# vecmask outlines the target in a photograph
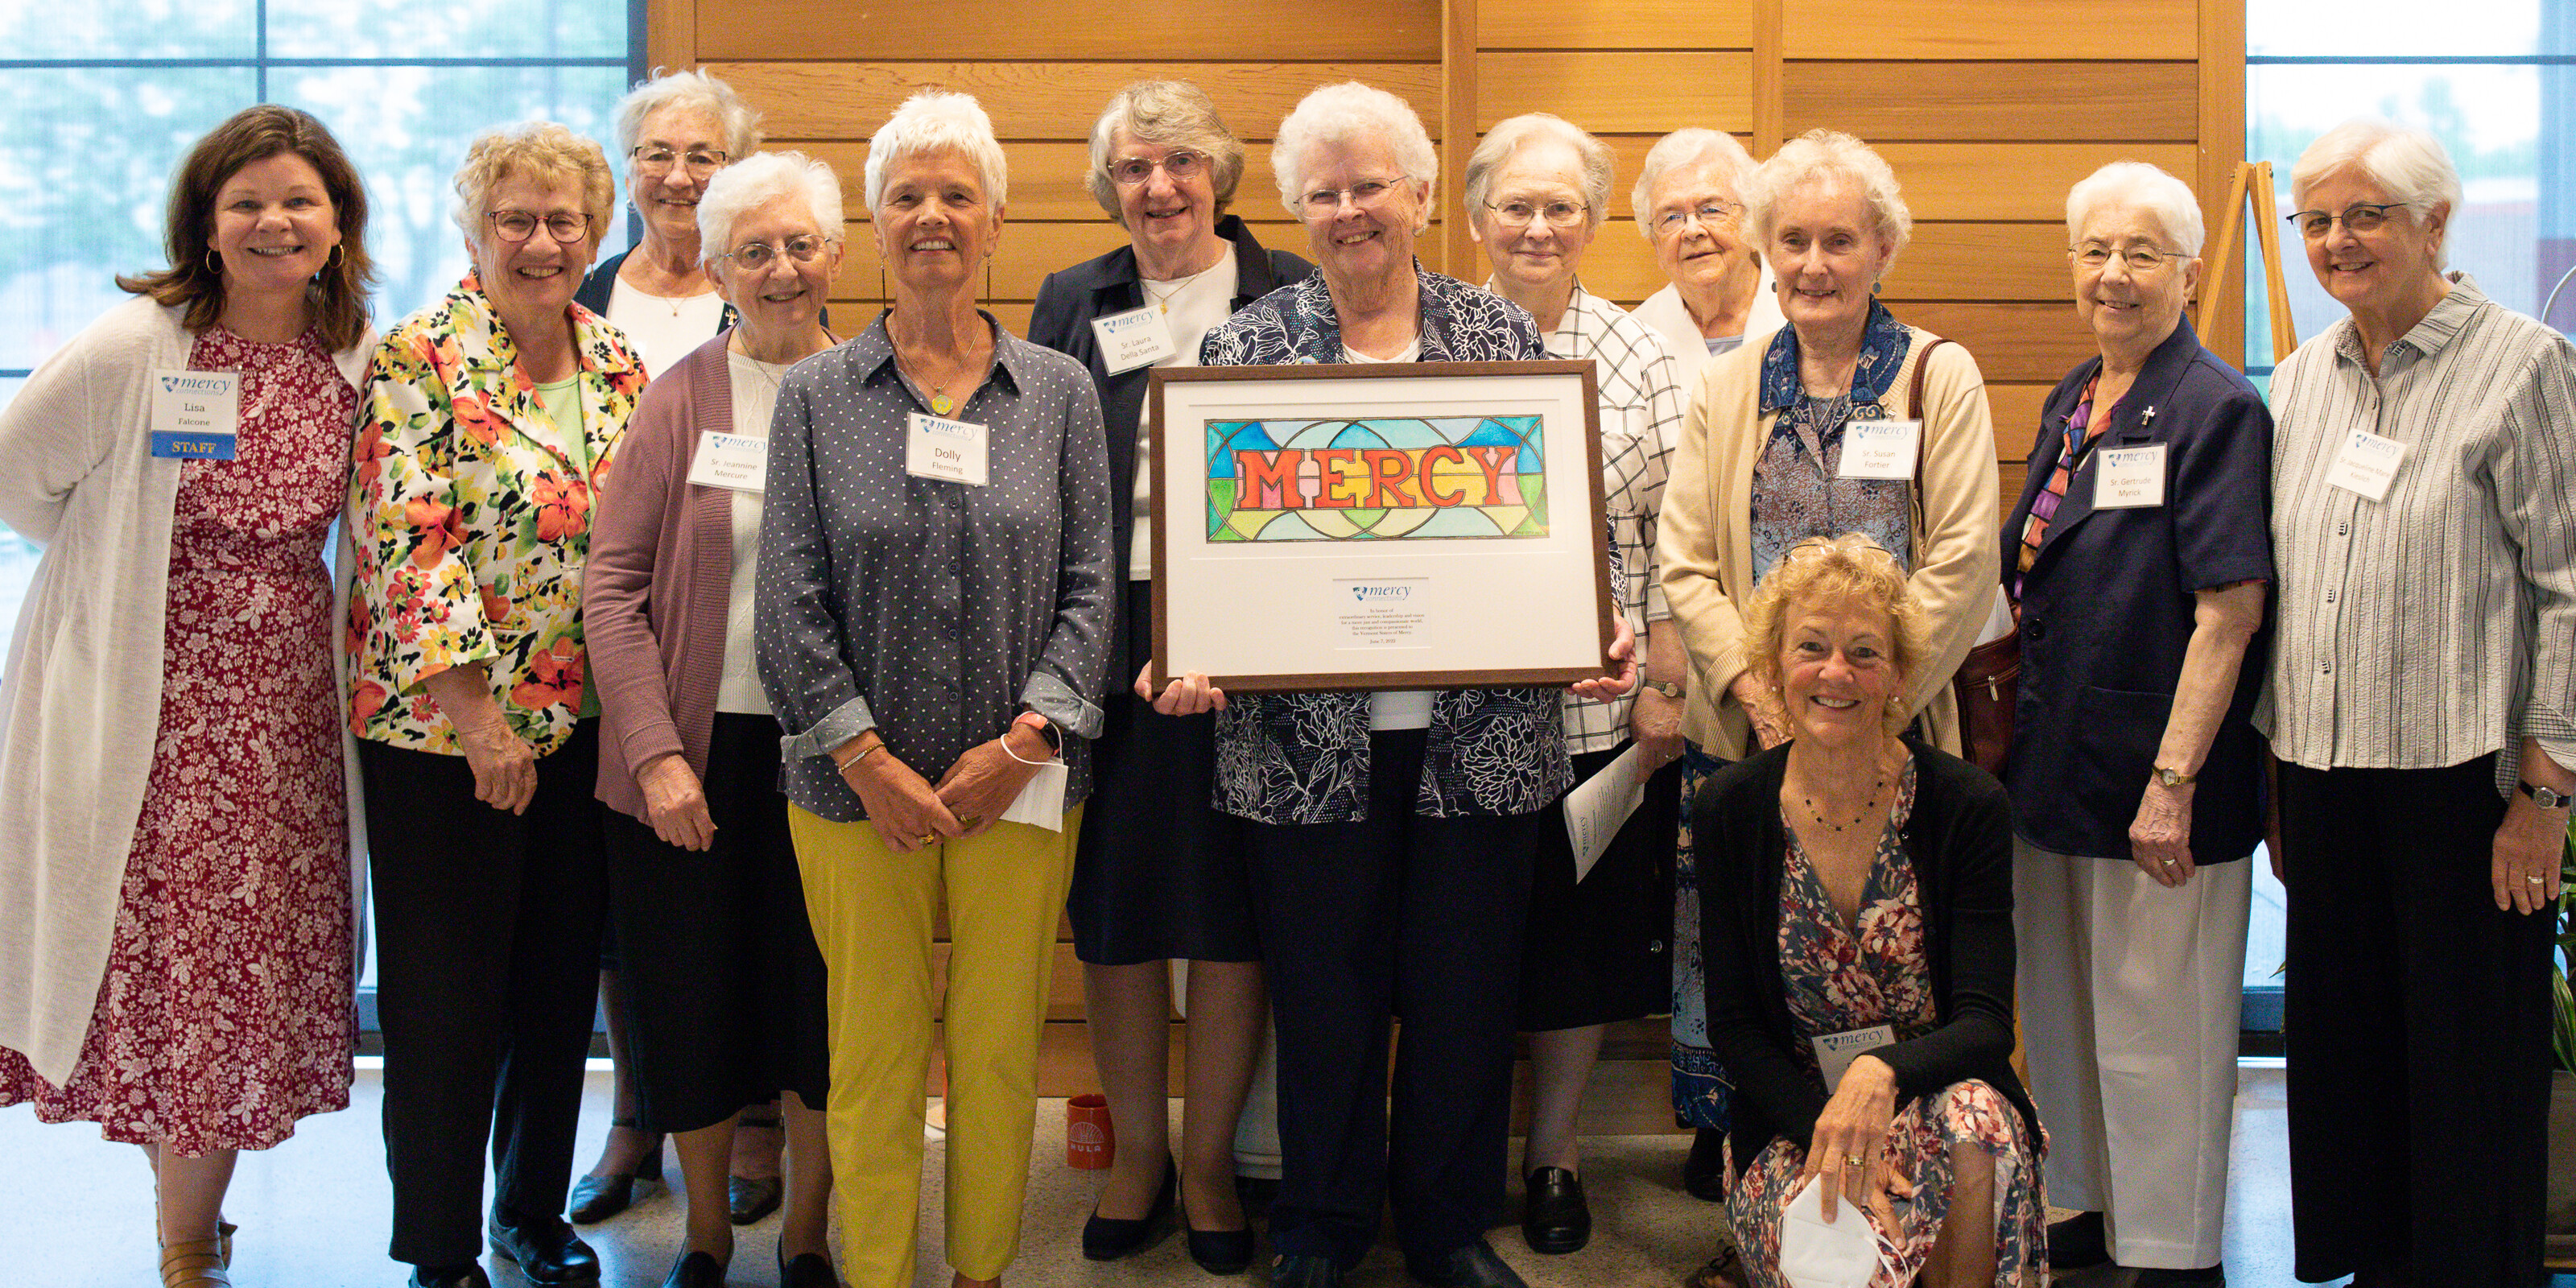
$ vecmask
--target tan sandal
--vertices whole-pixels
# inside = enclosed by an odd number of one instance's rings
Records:
[[[160,1267],[163,1288],[231,1288],[220,1239],[203,1239],[164,1244],[161,1251]]]

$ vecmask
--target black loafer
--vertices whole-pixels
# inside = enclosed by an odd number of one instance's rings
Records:
[[[663,1174],[663,1135],[654,1133],[649,1135],[650,1145],[629,1170],[604,1176],[584,1175],[576,1179],[569,1196],[567,1216],[575,1224],[591,1224],[604,1221],[625,1211],[632,1203],[637,1181],[661,1181]],[[614,1123],[616,1127],[635,1129],[635,1123],[632,1119]]]
[[[1725,1201],[1724,1134],[1707,1128],[1697,1128],[1694,1132],[1692,1145],[1682,1171],[1683,1188],[1690,1195],[1705,1202],[1720,1203]]]
[[[1083,1255],[1090,1261],[1111,1261],[1127,1257],[1151,1247],[1170,1232],[1174,1225],[1177,1200],[1177,1165],[1167,1157],[1161,1185],[1147,1215],[1140,1219],[1103,1218],[1096,1211],[1086,1220],[1081,1237]]]
[[[2109,1262],[2103,1213],[2098,1212],[2083,1212],[2047,1226],[2049,1267],[2055,1271],[2083,1269]]]
[[[782,1251],[779,1261],[779,1281],[782,1288],[841,1288],[840,1281],[829,1259],[823,1255],[811,1253],[800,1254],[791,1259],[784,1256]]]
[[[1593,1226],[1582,1182],[1577,1174],[1564,1168],[1546,1167],[1531,1171],[1525,1179],[1526,1206],[1522,1227],[1527,1245],[1535,1252],[1553,1256],[1576,1252],[1587,1244]]]
[[[728,1176],[729,1220],[736,1225],[749,1225],[757,1222],[778,1208],[783,1198],[783,1180],[777,1177],[757,1178]]]
[[[594,1251],[576,1235],[568,1222],[553,1216],[530,1218],[496,1208],[487,1227],[492,1253],[517,1264],[527,1278],[539,1284],[557,1284],[598,1280],[601,1266]]]
[[[1408,1271],[1416,1280],[1433,1288],[1528,1288],[1526,1282],[1496,1254],[1484,1240],[1478,1239],[1452,1251],[1435,1264],[1425,1265],[1408,1261]]]
[[[460,1266],[440,1268],[416,1268],[408,1282],[408,1288],[492,1288],[491,1281],[479,1264],[469,1262]]]
[[[1331,1257],[1313,1254],[1284,1254],[1274,1258],[1271,1269],[1270,1288],[1341,1288],[1344,1276],[1342,1271]]]
[[[724,1288],[725,1267],[710,1254],[702,1251],[689,1251],[675,1263],[663,1283],[662,1288]]]

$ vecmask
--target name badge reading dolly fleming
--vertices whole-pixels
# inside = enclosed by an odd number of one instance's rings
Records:
[[[155,458],[189,460],[235,460],[238,429],[239,373],[156,369],[151,373],[150,452]]]
[[[988,483],[988,431],[985,425],[943,419],[915,412],[908,414],[906,469],[911,475],[981,487]]]
[[[1852,479],[1905,480],[1913,477],[1922,425],[1921,420],[1853,420],[1845,423],[1837,477]]]
[[[1160,310],[1150,306],[1094,319],[1091,323],[1106,373],[1114,375],[1152,365],[1174,355],[1177,348],[1166,319]]]

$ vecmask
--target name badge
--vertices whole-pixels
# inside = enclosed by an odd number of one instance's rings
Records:
[[[977,424],[943,419],[915,412],[908,415],[906,467],[910,475],[977,486],[987,485],[987,427]]]
[[[2099,450],[2093,504],[2095,509],[2136,508],[2156,508],[2163,504],[2166,444],[2152,444],[2133,448],[2103,448]]]
[[[765,490],[767,440],[762,437],[722,433],[703,430],[687,479],[688,483],[757,494]]]
[[[2356,494],[2374,503],[2382,501],[2394,478],[2401,468],[2408,449],[2403,442],[2361,430],[2353,430],[2347,435],[2327,473],[2326,481],[2331,485]]]
[[[187,460],[235,460],[238,429],[239,374],[230,372],[208,372],[164,369],[152,372],[150,435],[152,457]]]
[[[1882,1024],[1861,1029],[1816,1036],[1811,1042],[1829,1093],[1837,1089],[1840,1079],[1859,1055],[1894,1042],[1894,1032],[1891,1025]]]
[[[1148,366],[1173,356],[1177,348],[1161,310],[1150,306],[1094,319],[1091,324],[1102,355],[1105,370],[1112,375]]]
[[[1848,479],[1908,480],[1913,477],[1922,425],[1921,420],[1852,420],[1844,428],[1837,476]]]

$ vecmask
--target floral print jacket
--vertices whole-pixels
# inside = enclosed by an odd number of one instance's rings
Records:
[[[351,483],[360,571],[344,642],[353,654],[351,729],[359,737],[439,754],[461,754],[451,725],[422,686],[427,678],[453,666],[486,663],[495,698],[516,732],[544,756],[570,737],[584,704],[586,660],[579,609],[595,497],[647,376],[624,335],[585,308],[572,306],[580,418],[589,458],[586,469],[532,427],[545,423],[537,391],[518,366],[516,348],[471,272],[444,301],[408,319],[384,338],[371,364]]]

